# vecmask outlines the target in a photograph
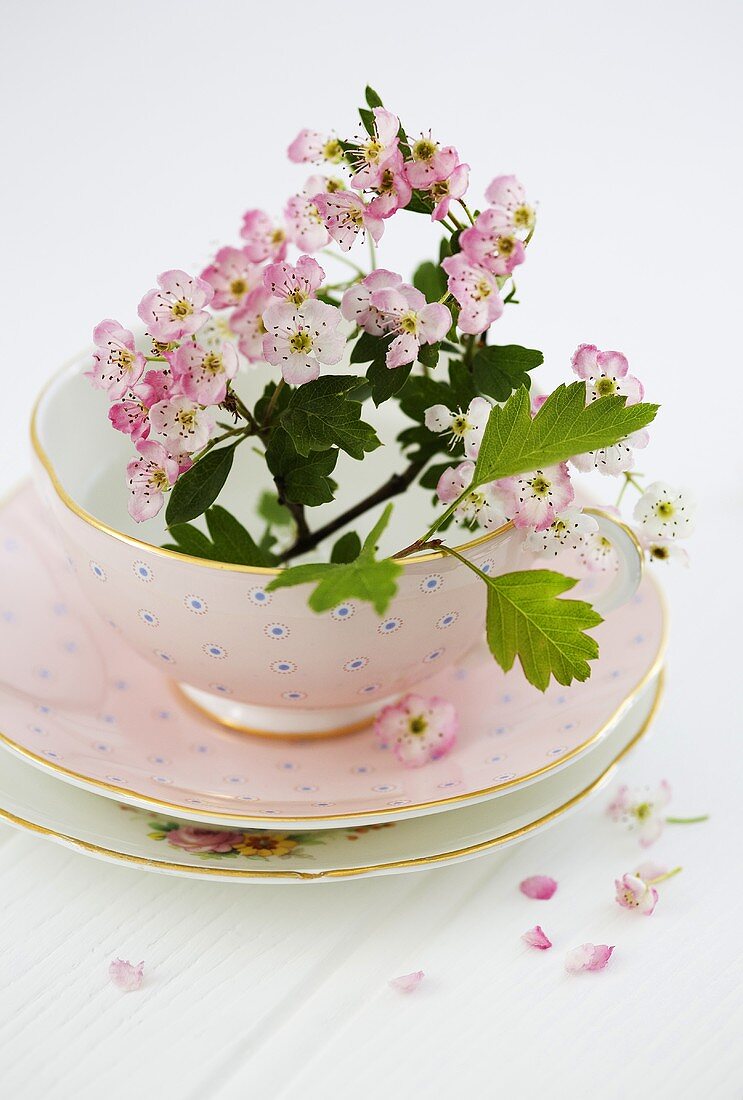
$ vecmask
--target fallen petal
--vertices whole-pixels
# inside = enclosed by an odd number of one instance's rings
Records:
[[[669,869],[665,866],[651,861],[645,861],[635,870],[635,875],[646,882],[665,875]]]
[[[393,988],[404,993],[409,993],[416,989],[424,977],[424,972],[422,970],[395,978],[388,983]]]
[[[613,946],[586,943],[568,952],[565,961],[565,968],[568,973],[577,973],[583,971],[594,971],[603,969],[607,964],[614,950]]]
[[[521,939],[527,944],[540,950],[545,950],[552,947],[552,943],[544,932],[540,925],[538,925],[522,934]]]
[[[545,900],[551,899],[557,889],[557,881],[548,876],[536,875],[523,880],[518,887],[524,895],[532,899]]]
[[[138,990],[141,986],[143,981],[144,962],[140,961],[136,966],[127,961],[120,959],[116,959],[109,964],[109,976],[111,980],[117,987],[126,992]]]

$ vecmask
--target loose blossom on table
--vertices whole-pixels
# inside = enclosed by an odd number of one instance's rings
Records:
[[[410,692],[396,704],[385,707],[379,712],[374,721],[375,732],[382,746],[391,748],[398,761],[406,767],[414,768],[439,759],[448,753],[455,744],[459,725],[456,709],[452,704],[438,697],[424,697]]]
[[[389,981],[389,986],[394,989],[402,993],[410,993],[417,989],[425,976],[423,971],[419,970],[396,978]]]
[[[583,971],[597,971],[605,969],[614,951],[614,946],[586,943],[568,952],[565,959],[565,968],[568,973],[573,974]]]
[[[111,982],[124,992],[136,991],[141,988],[144,977],[144,960],[135,965],[123,959],[115,959],[110,963],[108,971]]]
[[[637,833],[640,845],[644,848],[649,847],[659,839],[667,823],[676,824],[692,824],[707,821],[708,815],[698,815],[690,817],[668,817],[665,812],[672,796],[671,785],[664,778],[654,789],[648,786],[631,789],[627,784],[621,785],[607,807],[607,813],[614,821],[623,823]]]
[[[558,884],[554,878],[544,875],[534,875],[523,880],[519,885],[521,893],[530,898],[538,900],[548,900],[552,898],[557,890]]]
[[[522,934],[521,938],[526,944],[539,950],[547,950],[553,946],[552,942],[544,932],[540,925],[537,925]]]

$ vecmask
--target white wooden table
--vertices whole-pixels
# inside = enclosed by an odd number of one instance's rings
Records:
[[[736,142],[741,8],[731,1],[650,6],[632,0],[616,11],[587,2],[497,6],[476,0],[458,17],[450,5],[404,6],[383,1],[362,9],[387,28],[366,42],[357,15],[333,0],[321,7],[176,3],[28,2],[4,12],[0,95],[6,107],[1,181],[3,430],[0,434],[0,492],[28,470],[24,425],[34,393],[48,372],[82,345],[100,316],[133,317],[139,296],[163,267],[198,265],[216,241],[230,241],[245,206],[273,206],[301,180],[288,164],[265,167],[302,125],[348,125],[363,82],[374,82],[411,128],[431,126],[473,162],[478,189],[499,171],[519,171],[541,203],[540,230],[520,283],[522,305],[502,321],[501,338],[545,348],[550,381],[564,377],[572,348],[586,340],[627,351],[633,368],[666,406],[641,469],[694,487],[701,503],[691,570],[668,573],[673,626],[666,698],[653,735],[623,769],[629,782],[671,780],[675,814],[711,812],[709,824],[668,829],[651,856],[685,871],[666,886],[651,920],[625,912],[613,902],[613,878],[638,863],[636,841],[604,816],[607,796],[521,847],[448,869],[320,887],[222,885],[169,879],[99,862],[0,827],[0,1093],[15,1100],[159,1098],[461,1097],[733,1098],[741,1096],[740,653],[740,586],[729,579],[743,538],[740,444],[740,153]],[[584,940],[617,944],[609,969],[600,974],[566,976],[563,953]],[[409,270],[409,250],[433,252],[431,227],[411,218],[409,235],[392,226],[384,265]],[[107,981],[108,961],[117,956],[147,963],[143,990],[124,996]],[[552,902],[530,902],[518,893],[517,882],[530,873],[551,873],[561,884]],[[528,950],[518,936],[539,920],[556,943],[547,954]],[[421,967],[426,981],[408,998],[388,989],[388,979]],[[714,384],[721,407],[707,410],[702,387]]]

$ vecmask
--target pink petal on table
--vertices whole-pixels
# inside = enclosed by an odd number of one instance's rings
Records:
[[[526,896],[533,899],[544,900],[550,899],[556,891],[558,886],[557,881],[548,876],[540,875],[536,875],[525,879],[519,885],[520,891]]]
[[[583,971],[594,971],[603,969],[607,964],[614,950],[614,946],[602,945],[597,945],[586,943],[568,952],[565,961],[565,968],[568,973],[577,973]]]
[[[422,970],[395,978],[388,983],[393,988],[404,993],[409,993],[416,989],[424,977],[424,972]]]
[[[117,987],[126,992],[138,990],[141,986],[143,981],[144,962],[140,961],[136,966],[127,961],[120,959],[116,959],[110,963],[108,972],[111,980]]]
[[[552,943],[544,932],[540,925],[538,925],[522,934],[521,939],[527,944],[540,950],[545,950],[552,947]]]

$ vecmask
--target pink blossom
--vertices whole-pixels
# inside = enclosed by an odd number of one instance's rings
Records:
[[[565,548],[576,549],[583,544],[588,537],[598,531],[597,521],[577,507],[570,507],[557,515],[550,526],[540,531],[530,531],[523,543],[523,549],[538,553],[549,553],[556,555]]]
[[[474,520],[478,525],[486,530],[494,530],[504,525],[508,518],[505,508],[505,500],[497,482],[483,484],[467,495],[457,508],[455,514],[460,518],[470,522]],[[444,471],[438,481],[436,491],[440,501],[446,504],[451,504],[461,496],[471,483],[475,466],[474,461],[468,460]]]
[[[370,302],[379,312],[387,331],[396,334],[387,351],[386,366],[391,369],[416,361],[421,344],[433,344],[443,339],[451,325],[451,314],[447,307],[440,303],[427,303],[423,294],[408,283],[372,291]]]
[[[172,386],[172,376],[168,372],[160,370],[152,370],[147,372],[141,380],[127,391],[121,400],[112,404],[108,414],[110,422],[115,429],[131,436],[133,443],[146,438],[150,432],[149,411],[150,407],[167,396]]]
[[[625,396],[627,406],[642,401],[644,394],[643,386],[637,378],[628,374],[628,362],[624,354],[614,351],[599,351],[595,345],[581,344],[572,356],[572,367],[577,376],[586,381],[587,400],[590,402],[605,396]]]
[[[530,231],[535,225],[535,213],[533,207],[527,203],[525,189],[514,175],[503,175],[495,178],[486,189],[485,196],[488,202],[494,207],[505,213],[511,226],[514,231],[523,230]]]
[[[114,320],[106,319],[98,324],[93,331],[93,339],[95,346],[93,357],[93,364],[87,375],[94,388],[106,390],[111,401],[118,400],[139,381],[146,367],[145,357],[136,351],[133,333]]]
[[[428,190],[434,182],[448,179],[460,161],[457,151],[453,146],[441,147],[432,137],[430,131],[412,144],[411,151],[412,159],[406,162],[405,169],[408,180],[413,188]]]
[[[389,324],[385,317],[371,302],[372,293],[381,289],[399,287],[402,283],[402,277],[394,272],[379,268],[373,271],[362,280],[345,291],[340,306],[343,317],[347,320],[353,322],[370,334],[380,336],[387,332]]]
[[[202,408],[201,404],[184,394],[177,394],[155,404],[150,410],[150,422],[153,430],[164,438],[170,453],[176,456],[182,453],[191,454],[200,450],[205,446],[212,434],[215,424],[214,411],[210,408]],[[193,385],[199,385],[199,365],[194,365]]]
[[[178,828],[167,832],[166,837],[169,844],[183,850],[198,853],[223,853],[231,851],[236,841],[242,838],[242,834],[233,831],[212,829],[196,825],[183,825]]]
[[[212,286],[215,293],[211,304],[214,309],[238,307],[243,304],[248,294],[260,283],[261,273],[259,268],[249,260],[245,250],[227,246],[220,249],[217,253],[213,262],[204,269],[200,278]]]
[[[354,173],[351,179],[351,186],[357,190],[363,190],[377,187],[386,163],[397,150],[398,140],[399,120],[396,115],[382,107],[377,107],[372,110],[374,122],[374,132],[366,141],[362,141],[352,154],[354,165]]]
[[[619,880],[615,880],[616,900],[619,905],[626,908],[633,909],[645,915],[652,915],[658,900],[658,891],[652,886],[648,885],[646,881],[638,875],[626,873]]]
[[[336,163],[340,162],[343,157],[343,150],[337,138],[311,129],[302,129],[287,149],[288,159],[294,163],[301,163],[325,161]]]
[[[325,278],[325,270],[309,255],[301,255],[294,266],[285,261],[268,265],[263,274],[263,282],[266,289],[275,297],[287,300],[298,306],[313,296]]]
[[[654,539],[640,534],[640,541],[649,561],[667,563],[675,561],[688,568],[690,561],[688,552],[676,542],[672,540],[659,538]]]
[[[474,397],[465,412],[459,411],[453,413],[443,404],[434,405],[425,410],[424,422],[429,431],[442,433],[450,433],[452,446],[462,440],[466,457],[474,460],[478,457],[481,440],[492,410],[491,402],[482,397]]]
[[[482,267],[476,266],[469,262],[466,256],[461,252],[445,258],[441,265],[448,275],[448,289],[461,307],[457,324],[461,331],[470,334],[479,334],[487,330],[491,324],[501,316],[504,306],[496,278],[493,274]]]
[[[378,180],[375,186],[376,195],[369,204],[368,211],[372,216],[384,219],[391,217],[397,210],[405,208],[409,203],[412,196],[412,188],[406,176],[402,154],[398,150],[386,160],[381,169]]]
[[[234,343],[224,342],[219,350],[207,349],[196,343],[186,342],[178,348],[172,358],[172,370],[180,393],[200,405],[218,405],[225,399],[228,381],[234,378],[238,369],[238,358]],[[200,446],[188,450],[200,449]]]
[[[569,951],[566,956],[565,963],[566,972],[573,974],[583,971],[596,971],[604,969],[608,963],[614,950],[614,946],[604,945],[595,945],[591,943],[586,943]]]
[[[664,482],[657,481],[649,485],[636,504],[633,513],[634,519],[640,524],[642,535],[652,538],[673,540],[687,537],[694,531],[694,518],[695,506],[690,494],[687,490],[676,488]]]
[[[633,433],[616,444],[601,449],[580,454],[571,457],[570,462],[578,470],[582,472],[589,472],[593,470],[607,476],[615,476],[620,473],[634,468],[635,462],[635,449],[643,449],[648,445],[650,438],[649,433],[643,429]]]
[[[552,898],[557,889],[558,885],[557,881],[549,876],[541,875],[535,875],[527,878],[519,884],[520,891],[527,897],[537,900],[548,900]]]
[[[304,194],[300,194],[291,197],[286,204],[284,214],[288,227],[289,236],[294,244],[305,252],[315,252],[327,245],[331,239],[316,204],[312,198]]]
[[[459,725],[456,709],[452,704],[439,697],[428,698],[409,693],[396,704],[384,707],[376,716],[374,724],[375,732],[382,746],[391,747],[397,760],[408,768],[418,767],[442,757],[449,752],[455,743]]]
[[[144,960],[135,965],[121,959],[115,959],[110,963],[108,971],[111,982],[124,992],[137,991],[143,983],[144,967]]]
[[[137,523],[152,518],[159,513],[164,503],[164,492],[174,484],[179,474],[179,465],[177,459],[173,458],[160,443],[149,440],[140,440],[137,444],[138,457],[127,464],[127,475],[131,492],[128,507],[129,513]]]
[[[507,510],[515,526],[542,531],[547,529],[555,522],[556,516],[570,505],[575,497],[566,462],[531,473],[519,475],[501,480],[499,485],[507,503]]]
[[[424,972],[422,970],[398,977],[389,981],[389,986],[403,993],[409,993],[413,991],[417,988],[424,977]]]
[[[345,349],[346,337],[337,330],[341,317],[340,309],[313,299],[309,299],[298,307],[289,302],[275,302],[264,311],[263,320],[266,327],[266,334],[263,339],[263,351],[265,359],[271,364],[280,366],[284,380],[290,384],[301,385],[319,377],[321,365],[333,365],[339,362]]]
[[[287,233],[284,227],[274,223],[266,213],[259,209],[250,209],[243,216],[243,222],[240,233],[245,242],[244,250],[248,258],[255,263],[260,263],[268,259],[275,262],[285,258],[288,242]]]
[[[384,223],[382,219],[374,216],[369,207],[358,194],[348,191],[323,192],[314,197],[314,201],[327,230],[343,251],[349,251],[358,234],[368,231],[374,241],[378,242],[384,233]]]
[[[433,182],[429,187],[428,192],[435,204],[431,217],[433,221],[441,221],[448,215],[451,202],[456,199],[461,199],[466,192],[469,182],[469,164],[458,164],[445,179]]]
[[[263,313],[274,299],[268,290],[263,286],[259,286],[249,294],[243,306],[232,314],[230,318],[230,327],[237,336],[239,351],[251,362],[258,362],[263,360],[263,340],[266,333],[266,329],[263,320]]]
[[[542,950],[546,950],[552,947],[552,943],[538,924],[533,928],[528,930],[522,934],[521,939],[530,946]]]
[[[618,558],[613,542],[605,535],[599,531],[585,533],[579,546],[579,561],[588,572],[604,572],[615,571],[618,567]]]
[[[214,297],[214,288],[203,279],[191,276],[181,270],[175,269],[160,274],[157,279],[159,287],[146,292],[138,307],[138,315],[147,326],[150,334],[155,340],[165,343],[179,340],[198,331],[208,321],[209,315],[204,308]]]
[[[490,207],[478,215],[474,225],[463,231],[459,239],[460,248],[472,265],[483,267],[495,275],[504,276],[510,274],[516,266],[524,262],[525,256],[524,243],[513,234],[508,217],[503,211]]]
[[[607,809],[609,816],[615,821],[625,822],[629,827],[638,831],[639,840],[641,847],[648,847],[656,841],[662,833],[665,823],[665,809],[671,798],[671,789],[667,780],[662,780],[654,791],[647,787],[632,791],[627,785],[621,785]]]

